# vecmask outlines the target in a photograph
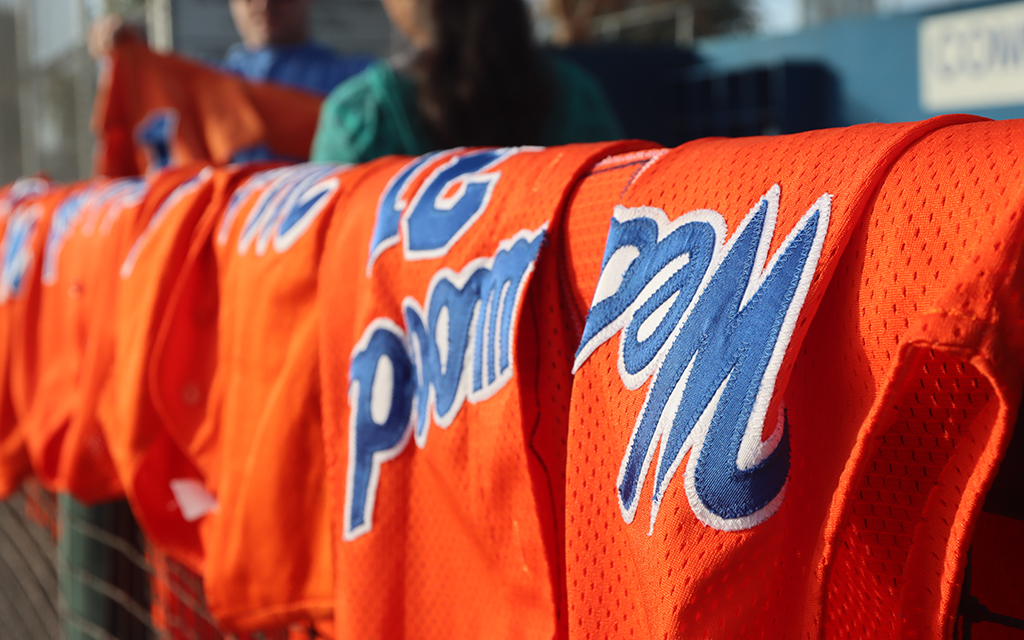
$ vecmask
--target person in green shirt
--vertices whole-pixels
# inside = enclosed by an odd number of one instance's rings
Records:
[[[396,28],[409,40],[414,52],[403,60],[377,61],[333,90],[323,103],[311,153],[312,161],[363,162],[388,154],[420,155],[435,150],[460,146],[552,145],[620,139],[624,134],[598,82],[580,67],[566,60],[540,52],[533,43],[529,16],[522,0],[384,0],[385,9]]]

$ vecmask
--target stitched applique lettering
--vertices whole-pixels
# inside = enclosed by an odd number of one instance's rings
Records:
[[[238,255],[245,255],[252,249],[257,256],[265,255],[271,244],[277,253],[284,253],[306,232],[331,200],[341,185],[339,170],[346,170],[347,166],[313,164],[290,167],[284,171],[276,170],[271,180],[267,183],[254,176],[252,180],[256,183],[269,184],[262,192],[243,223],[237,246]],[[237,207],[241,201],[232,201],[217,239],[226,239],[225,227],[237,216]]]
[[[0,271],[0,303],[4,303],[18,296],[22,290],[25,276],[33,261],[32,240],[42,212],[41,205],[33,204],[24,209],[15,212],[8,222],[0,249],[2,257],[2,271]]]
[[[409,261],[422,260],[444,256],[454,244],[485,212],[502,173],[496,167],[516,153],[540,150],[540,146],[468,150],[461,149],[432,153],[412,160],[389,182],[379,201],[367,265],[368,277],[377,258],[387,249],[398,244],[400,228],[404,258]],[[410,193],[411,185],[428,168],[433,169],[415,191]]]
[[[402,305],[405,329],[387,317],[371,321],[354,349],[350,363],[349,405],[350,409],[348,463],[343,531],[344,540],[353,540],[371,530],[378,484],[383,464],[403,452],[412,435],[418,448],[425,448],[431,419],[442,429],[451,425],[464,402],[478,403],[493,396],[513,378],[517,311],[545,235],[546,226],[534,231],[522,231],[501,243],[495,256],[472,260],[459,272],[443,267],[432,278],[423,304],[407,296]]]
[[[768,253],[778,214],[780,188],[776,184],[751,210],[727,243],[724,218],[712,210],[696,210],[670,222],[664,212],[652,207],[616,207],[608,237],[602,270],[573,369],[577,371],[598,346],[620,333],[618,368],[624,386],[635,390],[650,381],[643,407],[636,419],[617,479],[617,497],[624,521],[632,523],[651,462],[656,459],[650,521],[651,533],[666,489],[688,452],[684,486],[692,511],[703,523],[723,531],[753,528],[774,514],[782,503],[789,470],[789,435],[784,408],[772,417],[767,415],[779,370],[816,269],[829,222],[831,195],[823,194],[793,228],[769,261]],[[765,428],[773,429],[767,440],[761,437]]]

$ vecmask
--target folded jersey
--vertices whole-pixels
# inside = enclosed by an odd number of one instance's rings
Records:
[[[457,149],[399,161],[384,159],[339,205],[320,268],[322,403],[330,488],[333,499],[337,569],[335,624],[339,637],[551,637],[557,633],[562,598],[559,541],[561,471],[569,384],[569,348],[545,349],[549,336],[541,331],[561,313],[529,302],[532,277],[541,267],[542,246],[559,233],[563,206],[576,180],[594,162],[614,151],[651,146],[640,143],[610,143],[552,148]]]
[[[100,427],[95,417],[95,398],[85,382],[97,360],[88,357],[94,341],[111,340],[109,325],[96,323],[91,315],[101,307],[103,291],[116,276],[108,256],[113,251],[121,219],[132,219],[145,191],[145,183],[138,179],[96,179],[73,186],[62,198],[53,202],[38,267],[24,284],[23,322],[35,328],[35,334],[27,333],[16,350],[21,375],[33,378],[25,381],[25,411],[17,416],[26,438],[34,475],[49,490],[70,493],[87,503],[117,498],[123,494]]]
[[[207,605],[225,629],[240,632],[331,618],[334,582],[319,393],[317,273],[327,228],[334,215],[345,215],[344,196],[372,167],[302,164],[257,171],[238,182],[210,207],[209,232],[194,236],[193,248],[169,304],[154,353],[153,390],[175,438],[199,470],[216,505],[200,520],[200,535],[205,554],[202,570]]]
[[[150,187],[131,225],[123,225],[116,262],[115,283],[109,305],[111,312],[107,315],[114,328],[114,342],[108,346],[111,365],[95,383],[98,387],[97,413],[122,486],[135,515],[155,546],[194,570],[200,566],[203,556],[194,517],[188,507],[187,493],[176,496],[171,487],[201,485],[201,476],[175,441],[155,410],[148,375],[154,341],[168,300],[189,249],[192,236],[213,195],[213,169],[199,164],[183,168],[165,170],[149,178]]]
[[[21,340],[14,332],[12,317],[27,277],[38,251],[36,240],[42,211],[41,204],[52,186],[48,181],[28,177],[0,189],[0,232],[3,238],[0,242],[0,346],[0,499],[6,498],[19,487],[24,477],[30,473],[30,465],[23,432],[19,426],[11,391],[11,348]]]
[[[567,260],[572,304],[589,309],[577,350],[568,438],[566,555],[571,639],[601,635],[651,637],[946,637],[952,630],[970,530],[1007,439],[1020,398],[1019,258],[1022,235],[1013,125],[953,117],[906,125],[871,125],[773,138],[697,141],[652,160],[635,180],[607,186],[603,203],[586,177],[569,209]]]

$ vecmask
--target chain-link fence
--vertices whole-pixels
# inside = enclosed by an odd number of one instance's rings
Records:
[[[32,489],[13,495],[7,502],[0,502],[0,621],[0,640],[21,640],[25,639],[56,640],[60,635],[60,620],[58,612],[56,548],[52,516],[56,510],[51,496],[37,492],[49,502],[41,504],[31,496]]]
[[[222,634],[205,606],[200,576],[147,545],[125,502],[114,502],[88,507],[67,496],[54,496],[30,481],[22,490],[0,505],[0,640],[146,640],[217,640],[236,637]],[[250,634],[237,640],[300,640],[324,637],[322,629],[295,626]]]

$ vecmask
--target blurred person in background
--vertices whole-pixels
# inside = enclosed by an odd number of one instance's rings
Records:
[[[366,68],[373,59],[367,56],[343,56],[324,46],[312,42],[309,38],[309,23],[311,0],[228,0],[231,16],[242,41],[229,49],[221,67],[249,80],[273,82],[325,96],[337,85]],[[89,49],[93,56],[99,58],[111,49],[119,35],[132,29],[120,15],[110,15],[97,22],[89,33]]]
[[[623,132],[596,79],[571,62],[539,51],[533,41],[529,14],[522,0],[384,0],[384,7],[395,28],[407,38],[412,51],[387,61],[377,61],[333,91],[323,103],[310,159],[317,161],[363,162],[387,154],[419,155],[435,150],[460,146],[506,146],[530,144],[551,145],[619,139]]]
[[[363,70],[373,59],[365,56],[343,56],[309,40],[309,20],[311,0],[229,0],[230,13],[242,41],[229,49],[223,63],[223,68],[237,73],[248,79],[270,81],[305,89],[325,95],[341,82]]]

